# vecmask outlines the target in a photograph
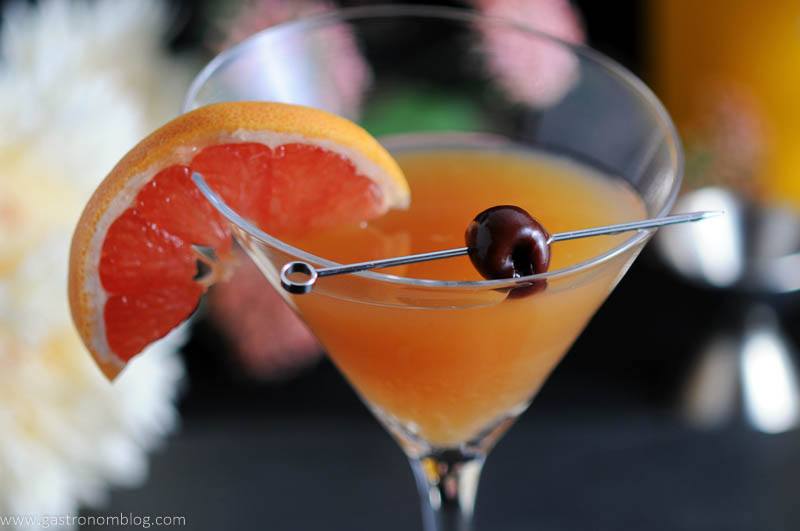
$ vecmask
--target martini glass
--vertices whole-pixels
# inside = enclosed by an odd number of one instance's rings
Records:
[[[643,83],[619,65],[590,49],[571,45],[517,24],[463,10],[414,6],[373,6],[332,12],[275,26],[218,55],[200,74],[189,91],[184,110],[220,101],[269,100],[317,107],[363,122],[391,150],[478,145],[485,150],[522,149],[564,157],[628,183],[638,194],[649,216],[667,215],[676,197],[682,173],[682,155],[678,137],[665,110]],[[533,277],[480,281],[436,280],[370,272],[320,279],[311,294],[296,296],[281,292],[319,337],[336,364],[375,415],[399,443],[411,462],[421,497],[424,526],[427,531],[470,530],[480,471],[488,452],[530,401],[652,235],[650,230],[627,235],[587,260]],[[288,262],[299,260],[323,267],[337,264],[265,233],[225,206],[220,197],[210,197],[232,226],[237,241],[276,289],[281,290],[278,272]],[[411,99],[427,110],[409,122],[402,113],[378,112],[391,99]],[[531,296],[509,300],[511,290],[545,280],[547,288]]]

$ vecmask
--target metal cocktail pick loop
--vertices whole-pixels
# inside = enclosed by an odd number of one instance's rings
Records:
[[[336,266],[317,269],[312,265],[303,261],[293,261],[284,265],[280,273],[281,283],[284,289],[295,294],[304,294],[310,292],[316,281],[321,277],[353,273],[368,270],[460,256],[468,254],[468,247],[463,247],[444,250]],[[700,221],[723,214],[723,211],[700,211],[638,221],[557,233],[550,236],[549,244],[561,241],[604,235],[609,235],[638,230],[656,228],[669,225]],[[294,274],[306,275],[306,279],[302,281],[294,281],[289,276]]]

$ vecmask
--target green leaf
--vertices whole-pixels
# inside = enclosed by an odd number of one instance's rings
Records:
[[[377,96],[365,111],[361,124],[372,134],[376,136],[382,135],[415,132],[448,131],[472,131],[479,130],[482,121],[476,106],[463,94],[451,93],[429,88],[408,86],[393,89]]]

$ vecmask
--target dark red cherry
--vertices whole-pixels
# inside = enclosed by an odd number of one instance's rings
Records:
[[[483,277],[489,279],[516,278],[546,272],[550,261],[549,234],[541,224],[523,209],[515,206],[501,205],[487,209],[477,215],[467,228],[465,238],[469,256],[474,266]]]

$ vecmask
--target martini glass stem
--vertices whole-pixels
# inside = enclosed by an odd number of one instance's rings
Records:
[[[486,455],[480,454],[468,455],[458,451],[443,451],[426,457],[410,459],[421,499],[424,531],[472,531],[473,512],[480,475]]]

